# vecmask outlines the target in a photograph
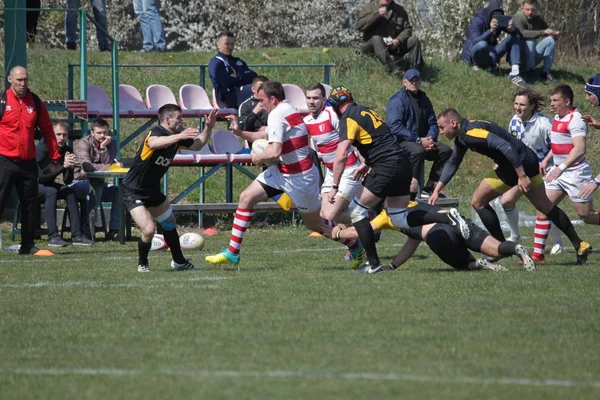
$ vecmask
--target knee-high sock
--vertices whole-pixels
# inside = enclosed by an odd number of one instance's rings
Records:
[[[503,241],[505,242],[501,242],[498,248],[498,252],[501,257],[508,257],[516,254],[516,248],[517,244],[515,242],[507,241]]]
[[[497,215],[489,203],[488,205],[481,209],[474,209],[479,216],[483,224],[490,234],[496,239],[501,242],[506,241],[500,225],[500,222]]]
[[[253,211],[245,209],[237,208],[234,218],[230,242],[228,248],[229,251],[234,254],[239,254],[244,235],[250,224],[253,215]]]
[[[510,232],[510,238],[516,239],[520,239],[519,222],[519,213],[517,208],[514,207],[510,209],[504,209],[506,216]]]
[[[147,266],[149,264],[148,259],[148,255],[150,251],[152,244],[152,242],[147,243],[145,242],[140,238],[138,242],[138,261],[139,265],[145,265]]]
[[[165,240],[169,246],[171,252],[172,258],[176,263],[181,264],[187,262],[181,250],[179,237],[178,233],[176,229],[173,229],[169,231],[167,230],[163,230],[163,235]]]
[[[371,266],[376,266],[380,264],[380,261],[378,257],[377,252],[375,241],[375,236],[368,217],[354,223],[355,228],[363,245],[367,258]]]
[[[543,256],[547,239],[549,234],[550,226],[550,220],[544,217],[537,217],[536,219],[534,231],[534,254],[541,256]]]
[[[566,215],[562,209],[555,205],[547,215],[548,218],[568,237],[576,251],[578,250],[581,242],[581,238],[579,237],[567,215]]]
[[[356,249],[359,245],[359,241],[355,239],[344,239],[328,238],[337,241],[348,247],[348,248],[352,250]],[[327,226],[332,227],[335,225],[333,221],[328,219],[322,219],[322,222],[327,225]]]
[[[554,245],[558,244],[562,245],[562,234],[560,230],[555,224],[552,224],[551,227],[550,233],[552,237],[552,244]]]

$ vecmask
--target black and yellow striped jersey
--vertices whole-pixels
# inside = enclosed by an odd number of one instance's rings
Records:
[[[341,116],[338,128],[340,141],[350,139],[363,157],[367,165],[372,166],[379,162],[395,157],[402,156],[403,152],[400,143],[395,135],[391,131],[389,127],[379,115],[373,110],[364,106],[352,103]]]
[[[451,158],[445,165],[440,181],[445,184],[449,182],[457,170],[463,159],[466,153],[469,149],[492,159],[500,168],[507,169],[513,169],[522,166],[525,159],[529,160],[532,152],[522,141],[509,134],[506,130],[494,123],[488,121],[478,120],[468,120],[463,118],[460,123],[459,133],[455,140],[455,144]]]
[[[148,139],[152,136],[158,137],[171,135],[166,129],[159,125],[153,128],[147,135],[137,151],[133,164],[123,181],[123,185],[131,189],[138,190],[160,189],[160,180],[168,170],[171,163],[177,152],[180,147],[190,147],[194,141],[193,139],[188,139],[171,145],[167,147],[153,150],[147,145]]]

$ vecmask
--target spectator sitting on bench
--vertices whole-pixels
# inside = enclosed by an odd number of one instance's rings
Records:
[[[86,173],[90,172],[107,170],[114,162],[116,156],[117,148],[116,143],[112,142],[109,132],[109,125],[106,120],[99,118],[90,124],[91,134],[87,137],[79,141],[76,147],[76,156],[80,163],[75,169],[75,182],[72,186],[76,193],[77,199],[84,198],[89,194],[94,194],[89,199],[88,212],[98,209],[99,202],[111,202],[111,213],[109,231],[106,237],[109,240],[117,240],[119,236],[119,198],[118,187],[107,183],[101,178],[88,178]],[[90,184],[92,189],[90,193]]]
[[[237,109],[242,102],[251,96],[250,86],[257,73],[251,70],[244,61],[239,58],[232,56],[235,45],[235,38],[232,32],[224,32],[219,35],[216,45],[218,49],[216,56],[211,59],[209,63],[209,76],[216,94],[217,99],[225,104],[227,108],[233,108]]]
[[[424,186],[423,193],[431,193],[440,176],[444,166],[452,154],[452,148],[445,144],[437,141],[439,133],[436,116],[433,106],[426,93],[420,90],[421,84],[421,79],[419,71],[415,69],[408,69],[404,75],[403,87],[388,100],[386,108],[386,122],[400,141],[412,166],[413,178],[420,179],[424,160],[433,161],[434,163],[431,169],[428,180]],[[411,185],[411,198],[415,199],[418,189],[418,185]]]
[[[68,139],[68,126],[63,122],[57,122],[53,126],[60,155],[59,162],[62,168],[49,170],[50,159],[47,145],[43,138],[39,142],[36,147],[36,160],[40,170],[38,189],[38,200],[44,203],[44,215],[48,228],[48,246],[63,247],[68,244],[58,235],[57,218],[57,200],[62,199],[66,200],[71,222],[72,241],[73,245],[92,245],[92,241],[84,236],[81,223],[78,203],[73,189],[68,186],[73,180],[76,158],[71,147],[67,145]],[[63,183],[55,182],[59,175],[62,179]]]
[[[252,96],[240,104],[238,112],[238,122],[240,129],[244,131],[255,132],[259,131],[261,127],[267,127],[267,113],[263,110],[261,100],[256,98],[258,91],[262,85],[262,83],[268,81],[267,77],[260,75],[253,78],[251,88]]]

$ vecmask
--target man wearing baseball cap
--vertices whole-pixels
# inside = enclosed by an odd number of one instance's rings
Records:
[[[435,112],[432,104],[425,92],[421,91],[422,81],[419,71],[415,69],[409,69],[404,73],[403,87],[388,100],[386,108],[386,121],[392,132],[399,140],[411,164],[413,177],[418,180],[421,175],[424,160],[434,161],[428,179],[423,188],[424,193],[431,193],[440,176],[445,164],[452,154],[452,149],[444,143],[438,142],[439,132]],[[411,188],[411,197],[416,197],[417,188]]]

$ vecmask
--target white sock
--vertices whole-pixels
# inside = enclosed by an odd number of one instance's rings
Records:
[[[520,71],[519,64],[513,64],[511,67],[511,71],[510,75],[519,75],[520,73]]]
[[[510,233],[510,238],[516,239],[520,239],[519,222],[519,213],[517,208],[513,207],[512,209],[504,209],[505,214],[507,223],[509,227]]]
[[[550,234],[551,232],[553,246],[559,243],[562,247],[562,233],[558,227],[554,224],[552,224]]]

